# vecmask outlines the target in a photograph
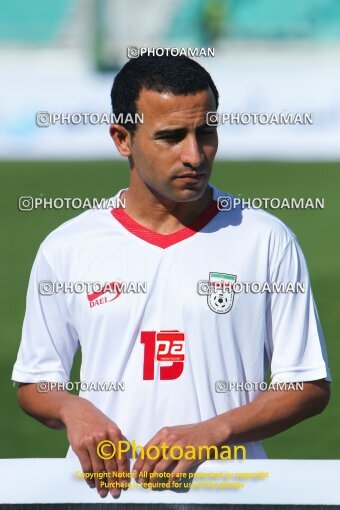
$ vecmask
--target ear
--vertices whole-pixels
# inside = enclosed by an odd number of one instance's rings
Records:
[[[126,157],[131,156],[131,135],[127,129],[123,126],[119,124],[111,124],[109,129],[110,135],[117,148],[121,156]]]

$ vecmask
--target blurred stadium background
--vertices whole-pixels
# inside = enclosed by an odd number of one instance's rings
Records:
[[[3,287],[1,295],[2,331],[0,365],[2,416],[0,423],[0,457],[62,457],[67,449],[65,432],[51,431],[20,412],[10,377],[20,338],[28,277],[39,244],[52,229],[79,212],[70,210],[39,210],[21,213],[17,206],[19,196],[52,197],[106,197],[128,184],[128,166],[117,154],[108,136],[107,126],[65,125],[38,128],[35,123],[35,112],[110,112],[109,94],[114,74],[125,61],[128,46],[169,47],[215,47],[215,57],[198,60],[211,72],[221,93],[221,112],[313,112],[313,126],[220,126],[220,148],[212,182],[222,189],[246,197],[324,197],[325,210],[273,210],[297,234],[307,259],[314,291],[328,347],[333,379],[333,393],[331,403],[325,413],[265,442],[270,458],[339,459],[340,386],[338,377],[340,356],[339,333],[340,328],[339,299],[335,282],[339,275],[340,98],[340,0],[146,0],[81,0],[29,0],[2,0],[0,8],[0,154],[2,250],[1,272]],[[72,377],[77,381],[80,360],[78,355]]]

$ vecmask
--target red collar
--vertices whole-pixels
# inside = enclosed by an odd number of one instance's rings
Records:
[[[214,217],[218,212],[216,201],[212,201],[200,215],[189,225],[173,233],[167,235],[158,233],[150,229],[139,224],[127,214],[123,208],[117,208],[112,210],[111,213],[118,222],[132,234],[149,243],[164,249],[169,247],[192,236],[204,228]]]

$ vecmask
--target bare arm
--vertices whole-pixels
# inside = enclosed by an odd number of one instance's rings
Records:
[[[72,405],[75,399],[80,398],[65,391],[60,391],[54,390],[42,393],[37,390],[37,385],[32,383],[20,383],[18,390],[18,401],[21,408],[28,414],[50,428],[57,429],[65,428],[65,425],[61,417],[62,413],[62,408],[68,404]]]
[[[71,394],[66,391],[51,390],[43,394],[37,390],[37,384],[20,384],[18,391],[19,404],[24,411],[44,424],[54,429],[66,428],[69,442],[79,459],[84,472],[90,473],[120,471],[129,472],[129,463],[124,453],[120,459],[113,458],[105,461],[97,455],[97,443],[106,439],[111,441],[115,444],[124,438],[117,425],[86,399]],[[90,487],[96,487],[100,496],[105,497],[109,490],[100,486],[100,482],[116,482],[119,478],[113,477],[108,479],[100,479],[96,478],[87,480]],[[110,492],[113,497],[119,497],[120,489],[111,488]],[[119,481],[126,484],[129,480],[122,476]]]
[[[303,390],[294,390],[266,391],[262,393],[251,403],[218,416],[212,420],[217,432],[217,441],[240,442],[245,442],[261,440],[275,435],[306,419],[322,412],[328,403],[330,396],[330,386],[328,382],[324,380],[319,381],[305,382]]]
[[[330,396],[329,382],[323,380],[304,383],[303,391],[293,390],[267,391],[262,393],[252,402],[197,424],[162,428],[148,443],[145,448],[151,445],[159,445],[180,446],[184,449],[188,444],[195,447],[204,446],[220,446],[234,443],[255,441],[265,439],[285,430],[305,419],[322,412],[329,400]],[[191,467],[201,462],[183,459],[179,460],[174,467],[171,459],[167,460],[162,458],[151,460],[138,458],[135,463],[133,469],[138,473],[142,470],[152,474],[169,470],[174,474],[188,471]]]

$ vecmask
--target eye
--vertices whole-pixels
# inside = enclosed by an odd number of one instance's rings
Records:
[[[158,139],[160,139],[166,141],[168,143],[177,143],[181,141],[182,137],[183,136],[177,135],[169,135],[167,136],[163,136]]]
[[[216,128],[212,128],[214,129],[206,129],[199,132],[198,133],[199,136],[207,136],[212,135],[216,133]]]

